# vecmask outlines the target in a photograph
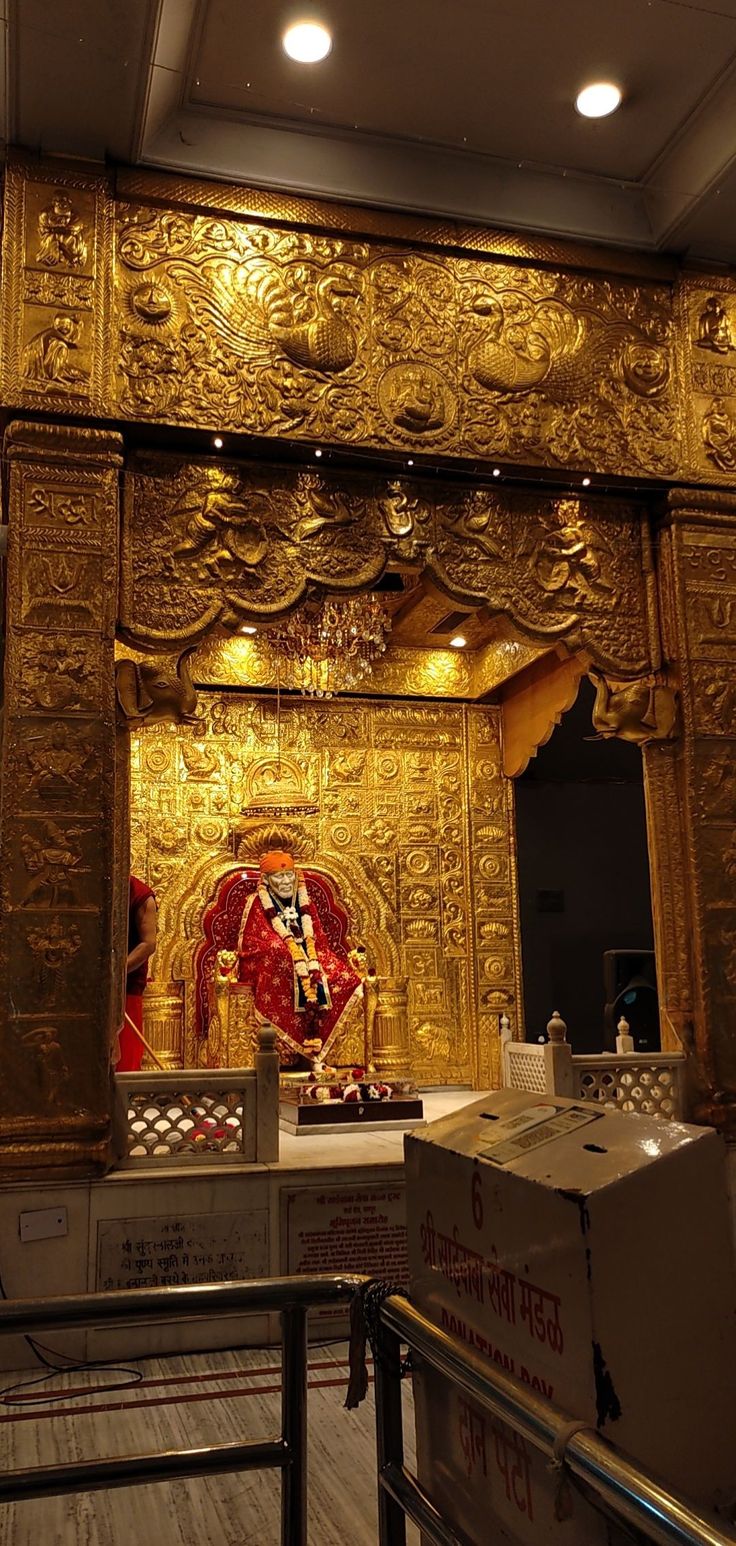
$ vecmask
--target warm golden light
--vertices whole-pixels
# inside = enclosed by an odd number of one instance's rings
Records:
[[[319,62],[329,55],[332,45],[332,38],[326,27],[319,23],[311,21],[302,21],[293,24],[283,34],[282,45],[287,55],[296,62],[305,63]]]
[[[607,116],[620,106],[622,99],[622,90],[612,82],[598,82],[591,84],[580,91],[576,99],[575,105],[578,112],[583,116],[591,118],[597,118]]]

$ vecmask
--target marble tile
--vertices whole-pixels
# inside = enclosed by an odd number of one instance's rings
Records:
[[[280,1423],[279,1356],[274,1349],[145,1360],[141,1365],[145,1382],[126,1391],[92,1393],[104,1380],[98,1371],[65,1376],[54,1382],[54,1391],[68,1390],[64,1401],[30,1411],[0,1404],[0,1451],[4,1468],[102,1455],[150,1452],[160,1448],[190,1446],[276,1434]],[[277,1546],[279,1539],[279,1478],[273,1471],[83,1495],[27,1502],[0,1508],[0,1546],[132,1546]],[[347,1378],[346,1345],[338,1344],[311,1349],[309,1361],[309,1546],[375,1546],[377,1536],[374,1392],[356,1412],[343,1410]],[[414,1467],[413,1411],[408,1383],[405,1388],[405,1441],[407,1465]],[[418,1546],[418,1534],[409,1528],[409,1546]]]

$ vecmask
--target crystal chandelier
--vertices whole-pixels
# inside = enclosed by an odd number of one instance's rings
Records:
[[[386,609],[374,596],[367,594],[346,598],[329,598],[319,603],[307,603],[276,628],[269,630],[268,641],[276,656],[288,664],[289,684],[308,696],[327,699],[337,693],[355,690],[369,674],[375,661],[385,650],[391,623]]]

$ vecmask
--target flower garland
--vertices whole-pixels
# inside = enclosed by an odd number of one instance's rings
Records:
[[[299,869],[296,873],[296,897],[301,915],[303,943],[295,939],[289,925],[298,921],[298,916],[293,899],[291,904],[281,908],[262,878],[259,884],[257,893],[265,914],[275,932],[287,945],[307,1003],[316,1006],[318,1002],[318,987],[317,978],[323,978],[315,944],[310,901],[303,873]]]

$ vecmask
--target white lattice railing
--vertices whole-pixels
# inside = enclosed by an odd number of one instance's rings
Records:
[[[684,1119],[682,1081],[685,1059],[683,1054],[669,1053],[643,1055],[629,1052],[629,1054],[573,1056],[574,1094],[577,1099],[596,1101],[625,1112],[635,1111],[646,1115],[678,1120]]]
[[[610,1108],[673,1120],[684,1120],[686,1116],[684,1092],[684,1054],[673,1052],[645,1054],[629,1051],[591,1055],[574,1055],[567,1041],[565,1023],[555,1013],[548,1027],[550,1041],[542,1044],[517,1042],[510,1039],[508,1024],[502,1027],[504,1086],[535,1094],[559,1095],[598,1102]],[[626,1040],[627,1025],[621,1039]]]
[[[254,1069],[226,1070],[170,1070],[120,1074],[116,1080],[127,1109],[127,1153],[118,1168],[136,1168],[208,1163],[252,1163],[278,1160],[278,1057],[267,1034],[261,1033],[261,1046]]]

